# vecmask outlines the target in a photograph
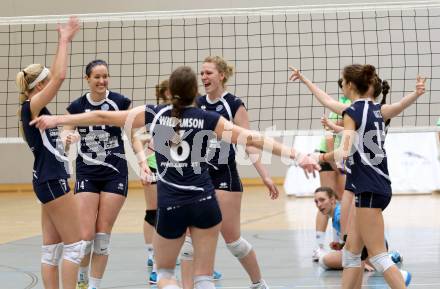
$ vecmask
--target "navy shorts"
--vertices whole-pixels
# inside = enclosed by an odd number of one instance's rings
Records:
[[[243,192],[243,188],[238,172],[235,162],[227,164],[219,164],[216,168],[212,167],[208,169],[213,184],[216,190],[222,190],[234,192]]]
[[[58,198],[66,194],[71,190],[66,179],[58,179],[56,180],[50,180],[46,182],[42,183],[38,183],[33,180],[33,187],[35,194],[36,192],[37,197],[42,204],[45,204]]]
[[[118,177],[113,179],[107,180],[98,180],[90,179],[83,177],[78,177],[75,184],[75,193],[88,192],[100,193],[101,192],[108,192],[117,194],[127,196],[128,188],[128,175],[123,177]]]
[[[172,207],[161,207],[157,209],[156,228],[156,232],[161,236],[167,239],[175,239],[184,235],[188,227],[194,227],[202,229],[208,229],[218,224],[222,221],[222,217],[219,205],[215,196],[211,195],[212,196],[205,197],[193,203],[185,205]]]
[[[359,208],[378,208],[382,209],[382,211],[388,206],[391,200],[391,195],[387,196],[380,194],[368,192],[362,192],[364,193],[356,194],[355,197],[355,206]]]

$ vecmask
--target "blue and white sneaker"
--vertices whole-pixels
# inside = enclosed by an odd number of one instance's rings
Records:
[[[404,270],[400,270],[400,271],[405,282],[405,285],[408,287],[411,282],[412,278],[412,276],[410,272]]]
[[[403,256],[396,250],[392,250],[394,251],[390,251],[389,254],[392,260],[395,264],[399,264],[403,263]]]
[[[222,274],[219,272],[214,270],[213,273],[212,277],[214,278],[212,279],[216,281],[221,279],[222,278]]]
[[[152,267],[154,263],[154,255],[152,254],[150,255],[148,255],[147,261],[147,265],[148,267]]]
[[[153,271],[153,272],[150,273],[149,279],[149,283],[152,284],[157,284],[157,273]]]

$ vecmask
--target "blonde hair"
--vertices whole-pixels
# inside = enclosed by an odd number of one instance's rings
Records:
[[[233,74],[233,66],[229,65],[228,64],[222,57],[218,56],[209,56],[204,59],[204,63],[212,63],[216,65],[216,68],[219,72],[224,74],[224,78],[222,82],[223,86],[225,86],[225,84],[228,80]]]
[[[22,104],[29,98],[29,92],[33,89],[29,89],[29,84],[33,82],[40,74],[44,70],[44,65],[40,64],[31,64],[21,71],[17,73],[16,80],[16,85],[18,89],[19,93],[19,107],[17,113],[19,120],[19,131],[24,139],[23,127],[21,117],[21,112]]]

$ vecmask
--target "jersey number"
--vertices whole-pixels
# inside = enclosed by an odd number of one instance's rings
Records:
[[[173,160],[177,162],[182,162],[186,160],[189,156],[191,151],[190,146],[188,142],[182,139],[180,143],[176,144],[171,143],[170,148],[170,154]],[[180,129],[179,134],[181,138],[183,137],[185,131]]]

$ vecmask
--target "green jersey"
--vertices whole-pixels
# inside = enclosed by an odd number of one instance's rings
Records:
[[[337,121],[342,119],[342,116],[339,115],[333,112],[330,112],[328,119],[336,123]],[[327,152],[327,144],[326,139],[324,136],[321,140],[319,147],[319,150],[323,152]],[[342,135],[336,135],[334,138],[334,148],[335,148],[339,147],[341,140]],[[339,98],[339,102],[345,104],[349,105],[351,104],[351,100],[348,98],[344,96],[342,96]]]

